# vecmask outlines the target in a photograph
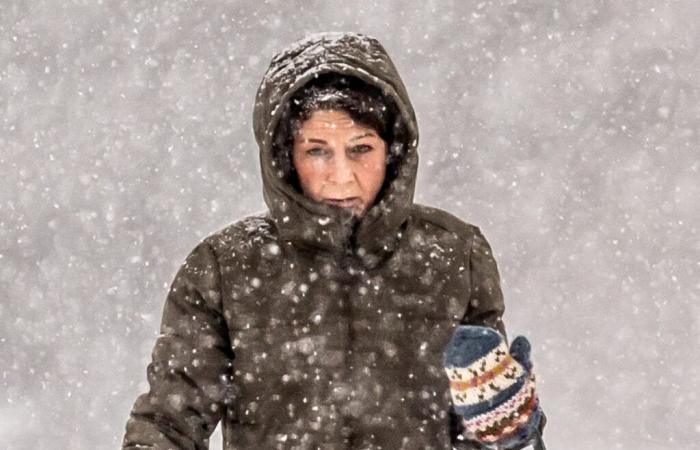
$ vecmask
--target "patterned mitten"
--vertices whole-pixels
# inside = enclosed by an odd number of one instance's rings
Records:
[[[450,382],[450,388],[455,411],[463,417],[464,436],[489,448],[502,449],[514,449],[521,448],[534,439],[542,415],[535,389],[535,377],[530,359],[530,343],[524,336],[518,336],[512,343],[509,351],[503,337],[495,329],[479,326],[458,326],[445,351],[444,365]]]

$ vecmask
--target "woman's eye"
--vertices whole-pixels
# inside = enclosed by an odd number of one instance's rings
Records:
[[[364,153],[369,151],[372,150],[372,147],[368,145],[364,144],[366,145],[359,145],[352,148],[352,151],[355,153]]]
[[[314,156],[321,156],[326,154],[326,152],[324,149],[316,147],[310,149],[305,152],[309,155]]]

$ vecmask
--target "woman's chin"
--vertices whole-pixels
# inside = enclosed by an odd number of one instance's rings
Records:
[[[340,206],[336,204],[332,203],[324,202],[324,204],[342,211],[346,211],[351,212],[353,217],[357,219],[362,218],[365,212],[364,208],[360,206]]]

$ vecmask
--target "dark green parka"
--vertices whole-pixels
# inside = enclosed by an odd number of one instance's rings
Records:
[[[217,423],[222,420],[225,449],[425,449],[478,448],[467,443],[454,444],[459,422],[451,412],[448,380],[442,366],[443,350],[458,323],[486,325],[505,333],[501,319],[504,308],[497,267],[490,248],[479,229],[444,211],[413,203],[418,160],[418,131],[413,108],[395,67],[378,41],[363,35],[348,33],[314,34],[274,57],[257,94],[254,112],[255,135],[259,146],[265,201],[270,211],[244,218],[203,239],[191,252],[175,277],[165,303],[161,329],[148,369],[149,392],[138,397],[127,425],[124,448],[204,449]],[[352,222],[350,211],[316,202],[302,195],[280,176],[271,148],[284,105],[292,94],[314,77],[329,72],[351,75],[380,88],[400,112],[404,150],[399,169],[359,224]]]

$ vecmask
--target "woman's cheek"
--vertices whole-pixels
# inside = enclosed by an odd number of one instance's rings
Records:
[[[311,166],[314,172],[320,174],[321,174],[325,171],[328,164],[324,158],[313,158],[311,161]]]
[[[380,158],[374,158],[368,165],[367,169],[367,173],[371,174],[372,178],[381,179],[381,184],[385,175],[386,170],[386,166],[384,158],[378,159]]]
[[[325,183],[325,172],[327,168],[327,163],[320,158],[314,158],[307,162],[306,173],[307,186],[312,198],[318,201],[322,198],[323,190]]]

